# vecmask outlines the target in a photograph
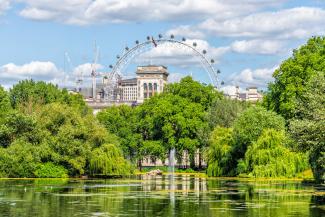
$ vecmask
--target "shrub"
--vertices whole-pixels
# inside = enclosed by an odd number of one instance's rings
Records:
[[[51,162],[46,162],[48,163],[40,164],[39,164],[35,172],[34,173],[35,177],[40,178],[67,178],[68,176],[68,171],[64,167],[60,165],[56,165]]]
[[[100,147],[93,150],[91,155],[90,162],[90,173],[93,175],[107,175],[112,176],[119,175],[117,176],[123,175],[127,175],[131,174],[132,170],[130,163],[124,159],[121,150],[114,145],[110,144],[105,144]]]

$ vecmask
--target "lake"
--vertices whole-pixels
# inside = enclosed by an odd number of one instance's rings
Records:
[[[125,179],[101,179],[93,180],[71,179],[64,180],[56,179],[36,179],[24,180],[4,179],[0,180],[0,216],[34,217],[39,216],[57,216],[61,217],[82,216],[143,216],[147,217],[170,216],[220,216],[224,217],[231,216],[268,216],[272,217],[293,216],[311,216],[316,217],[325,216],[325,187],[306,184],[296,181],[259,181],[243,179],[209,178],[201,178],[188,175],[176,176],[173,180],[168,176],[147,176],[143,175]]]

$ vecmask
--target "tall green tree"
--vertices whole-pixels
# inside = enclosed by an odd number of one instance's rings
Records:
[[[268,88],[268,92],[265,98],[264,103],[268,109],[270,109],[282,115],[286,119],[294,118],[296,114],[295,110],[299,107],[297,103],[301,100],[306,90],[306,85],[317,72],[325,72],[325,37],[313,37],[308,41],[306,45],[301,46],[300,48],[293,51],[293,56],[283,62],[273,75],[275,81],[271,83]]]
[[[191,155],[193,159],[194,153],[198,147],[199,143],[198,136],[199,131],[203,128],[206,123],[205,118],[206,118],[203,106],[197,103],[194,103],[178,95],[168,94],[164,94],[152,98],[149,100],[145,101],[143,105],[139,106],[138,118],[139,122],[138,132],[142,135],[142,139],[145,141],[151,140],[156,141],[160,141],[166,151],[170,150],[175,147],[179,158],[182,156],[184,150],[188,151]]]
[[[116,136],[107,132],[105,128],[98,122],[92,114],[82,115],[79,109],[65,104],[55,103],[51,103],[38,107],[34,112],[26,114],[15,110],[9,113],[0,127],[0,139],[2,147],[0,147],[0,168],[2,177],[54,177],[79,176],[85,174],[92,174],[94,168],[90,165],[92,158],[98,153],[104,153],[96,158],[97,159],[121,163],[121,165],[117,165],[118,169],[113,171],[111,175],[116,175],[120,171],[129,171],[130,167],[128,163],[124,159]],[[95,173],[101,172],[105,175],[109,175],[109,170],[104,170],[98,167]],[[110,151],[121,153],[118,155],[110,153]],[[110,148],[104,148],[104,146],[110,144]],[[124,165],[126,170],[123,170]]]
[[[309,152],[309,161],[311,165],[315,179],[320,182],[320,181],[325,180],[325,110],[325,72],[318,72],[309,82],[304,93],[300,99],[297,103],[298,106],[296,110],[296,118],[290,121],[289,130],[297,145],[297,150],[305,152]]]
[[[215,100],[220,99],[223,97],[221,93],[216,90],[213,86],[209,85],[202,84],[197,81],[195,81],[189,76],[182,78],[180,82],[178,83],[172,83],[167,85],[165,92],[180,96],[187,99],[192,102],[200,104],[206,110],[210,109],[209,108]]]
[[[254,142],[258,140],[262,133],[266,129],[274,129],[280,131],[285,131],[285,122],[283,118],[272,111],[268,111],[264,108],[259,106],[254,106],[244,111],[236,120],[233,127],[235,144],[232,150],[232,161],[229,163],[233,169],[233,170],[229,173],[233,175],[238,174],[242,171],[242,160],[243,160],[248,147]]]
[[[114,106],[106,109],[102,111],[97,114],[97,118],[99,122],[103,124],[108,131],[118,136],[120,141],[121,146],[126,157],[132,160],[136,160],[139,149],[139,146],[141,142],[141,138],[140,134],[136,132],[137,126],[136,109],[126,105],[119,106]]]
[[[285,122],[283,118],[279,115],[272,111],[268,111],[264,108],[259,106],[255,106],[257,107],[252,107],[243,112],[236,120],[234,124],[234,136],[237,147],[237,151],[239,155],[239,158],[243,157],[246,151],[248,146],[250,145],[258,139],[262,133],[264,129],[274,129],[280,131],[285,131]]]
[[[70,175],[82,175],[86,173],[89,157],[93,148],[97,148],[106,143],[118,144],[116,139],[105,130],[91,114],[84,116],[81,115],[76,108],[70,107],[67,105],[56,103],[52,103],[42,107],[41,111],[36,114],[38,122],[46,134],[46,138],[43,142],[47,143],[51,150],[49,160],[60,165],[62,165],[69,170]]]
[[[28,109],[28,107],[32,107],[29,109],[32,110],[34,105],[40,105],[52,103],[57,102],[69,105],[77,108],[84,113],[88,113],[89,108],[88,108],[83,100],[82,96],[78,94],[69,94],[66,89],[61,90],[56,86],[52,84],[41,81],[36,82],[32,80],[21,80],[18,84],[14,85],[12,89],[10,89],[10,97],[11,103],[14,108],[22,107],[24,109]]]

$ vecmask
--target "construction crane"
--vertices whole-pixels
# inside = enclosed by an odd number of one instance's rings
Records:
[[[71,59],[67,51],[66,53],[65,51],[64,56],[64,71],[65,75],[64,73],[63,85],[65,88],[66,84],[67,76],[68,76],[67,74],[71,73],[73,68],[72,66]],[[66,67],[66,62],[68,63],[68,67]]]
[[[81,71],[79,72],[77,72],[76,79],[76,91],[79,92],[80,92],[81,87],[83,80],[83,72]],[[68,65],[68,73],[71,73],[73,76],[73,70],[74,68],[70,57],[68,53],[69,52],[65,52],[65,61],[67,61]],[[65,71],[66,73],[66,68]]]
[[[92,84],[92,93],[93,101],[96,101],[97,95],[96,88],[96,84],[97,80],[96,78],[97,74],[96,67],[97,69],[97,64],[99,56],[99,48],[96,44],[95,42],[94,55],[94,59],[92,65],[91,63],[91,68]]]

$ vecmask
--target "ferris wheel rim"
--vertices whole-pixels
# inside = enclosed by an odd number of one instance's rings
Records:
[[[112,68],[110,79],[112,79],[116,76],[121,76],[121,70],[118,69],[122,66],[123,61],[131,54],[142,47],[155,43],[157,43],[156,47],[163,44],[168,43],[173,43],[181,45],[191,49],[200,59],[201,64],[204,69],[208,74],[210,80],[215,87],[218,88],[219,84],[218,86],[219,81],[218,80],[217,73],[212,64],[206,57],[205,55],[204,55],[193,46],[190,45],[186,43],[185,42],[183,37],[183,41],[180,41],[174,38],[167,39],[165,38],[152,39],[148,39],[147,41],[141,42],[137,41],[135,46],[131,47],[133,48],[128,48],[123,51],[127,51],[120,56],[117,56],[118,60],[114,66]],[[206,50],[203,50],[204,54],[206,54]],[[130,62],[127,62],[126,66],[128,66]],[[196,45],[196,42],[192,42],[195,43]],[[134,57],[130,58],[133,59]]]

